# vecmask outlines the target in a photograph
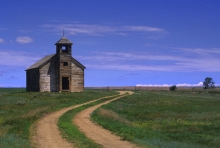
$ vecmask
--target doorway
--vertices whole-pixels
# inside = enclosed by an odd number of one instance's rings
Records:
[[[62,90],[69,90],[69,77],[62,77]]]

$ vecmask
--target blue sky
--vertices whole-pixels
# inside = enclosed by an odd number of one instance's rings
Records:
[[[42,1],[36,0],[9,0],[0,2],[1,6],[0,13],[0,87],[25,87],[26,81],[25,69],[40,59],[47,55],[55,53],[55,44],[62,36],[62,29],[65,29],[65,36],[73,42],[72,51],[72,56],[86,66],[85,75],[85,86],[111,86],[158,85],[200,85],[203,80],[207,77],[212,77],[217,84],[220,84],[220,12],[220,0],[214,0],[124,0],[46,0]]]

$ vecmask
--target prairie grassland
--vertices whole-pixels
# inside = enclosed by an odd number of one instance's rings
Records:
[[[182,90],[180,91],[137,91],[133,95],[124,97],[101,107],[92,114],[92,119],[97,122],[102,126],[112,131],[123,138],[122,139],[131,141],[142,147],[179,148],[220,148],[220,90],[193,91],[191,90]]]
[[[25,92],[25,89],[6,89],[0,88],[0,147],[8,148],[17,147],[27,148],[31,147],[30,144],[30,130],[29,132],[30,127],[34,122],[45,114],[58,110],[62,108],[78,104],[105,96],[112,95],[117,93],[112,91],[108,92],[94,91],[87,90],[83,92],[77,93],[51,93],[29,92]]]

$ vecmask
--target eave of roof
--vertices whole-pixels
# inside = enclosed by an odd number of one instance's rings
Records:
[[[32,69],[40,68],[49,62],[52,57],[56,55],[57,54],[50,54],[52,55],[48,55],[43,58],[35,63],[36,64],[31,65],[30,67],[26,69],[26,71]]]
[[[83,69],[85,69],[87,68],[74,58],[72,56],[72,62],[74,63]]]

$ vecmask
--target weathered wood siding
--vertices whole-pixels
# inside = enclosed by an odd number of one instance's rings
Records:
[[[80,92],[84,90],[84,69],[82,69],[72,62],[72,69],[71,84],[71,92]]]
[[[39,91],[39,69],[29,69],[31,70],[27,70],[26,73],[26,91]]]
[[[62,84],[62,77],[68,77],[69,79],[69,92],[71,89],[71,68],[72,70],[71,65],[71,61],[72,57],[70,53],[61,53],[59,56],[60,63],[59,68],[59,82],[60,80],[59,85],[60,91],[63,91]],[[66,63],[67,65],[64,64]]]
[[[58,76],[57,67],[56,56],[54,56],[49,63],[48,63],[41,68],[40,67],[39,73],[40,71],[40,92],[49,92],[58,91],[58,84],[57,86]]]

